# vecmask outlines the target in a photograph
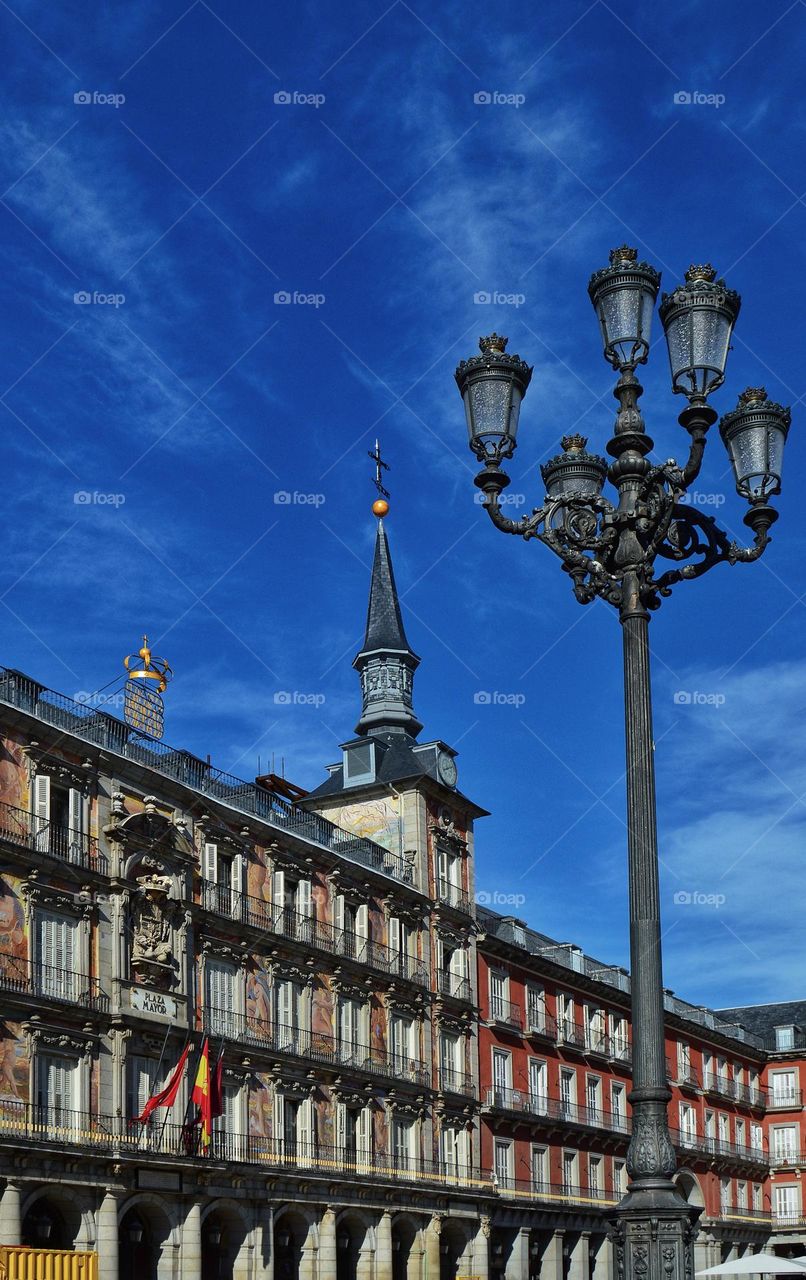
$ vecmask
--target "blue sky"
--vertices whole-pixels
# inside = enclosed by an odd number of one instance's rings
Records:
[[[779,524],[766,559],[681,586],[652,621],[667,983],[682,997],[714,1005],[802,997],[804,938],[800,915],[806,835],[806,697],[804,541],[796,495],[804,477],[802,288],[806,223],[801,71],[806,5],[716,0],[655,8],[582,0],[541,4],[300,3],[277,11],[255,4],[96,5],[1,2],[7,48],[2,125],[2,409],[5,481],[4,552],[0,578],[2,660],[69,694],[106,685],[145,629],[178,673],[168,695],[166,737],[245,777],[272,759],[302,785],[315,786],[358,718],[358,684],[350,663],[361,642],[374,529],[368,451],[377,435],[392,466],[389,532],[411,642],[422,658],[414,695],[425,733],[458,747],[461,788],[493,812],[477,829],[477,888],[540,929],[620,964],[627,958],[620,633],[607,605],[579,608],[556,561],[541,547],[498,535],[478,508],[453,368],[494,327],[534,366],[511,488],[527,508],[542,500],[538,468],[572,427],[603,449],[615,409],[585,284],[615,244],[635,243],[673,287],[691,261],[711,260],[744,298],[725,385],[713,401],[724,412],[749,383],[794,406]],[[684,449],[659,325],[642,406],[660,459]],[[740,536],[742,511],[715,431],[697,487],[702,505]],[[479,691],[517,697],[479,705]],[[276,693],[317,696],[278,705]],[[678,691],[707,695],[681,705]]]

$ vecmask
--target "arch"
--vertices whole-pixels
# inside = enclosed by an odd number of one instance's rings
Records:
[[[407,1213],[398,1213],[392,1217],[391,1229],[392,1241],[392,1280],[408,1280],[409,1275],[419,1275],[422,1268],[421,1260],[424,1252],[424,1243],[420,1222]]]
[[[222,1197],[207,1204],[201,1213],[201,1246],[202,1280],[249,1280],[251,1269],[251,1251],[252,1241],[249,1221],[243,1207],[233,1199]]]
[[[470,1261],[470,1251],[472,1247],[473,1233],[469,1224],[455,1218],[446,1217],[443,1221],[440,1236],[440,1280],[457,1280],[457,1276],[462,1273],[464,1263]]]
[[[675,1176],[675,1183],[683,1198],[689,1203],[701,1208],[705,1208],[705,1199],[698,1179],[694,1173],[686,1169],[680,1169]]]
[[[34,1189],[26,1198],[21,1207],[23,1242],[30,1245],[47,1243],[53,1248],[76,1249],[94,1249],[96,1238],[95,1217],[93,1211],[74,1190],[53,1184]]]
[[[180,1235],[176,1209],[153,1193],[141,1192],[131,1196],[120,1206],[118,1219],[119,1241],[119,1280],[178,1280],[180,1256]]]
[[[376,1243],[375,1224],[364,1211],[350,1207],[338,1213],[336,1221],[336,1280],[370,1280],[373,1274]]]
[[[310,1263],[312,1251],[318,1247],[318,1221],[313,1210],[301,1205],[287,1204],[275,1209],[273,1225],[274,1280],[298,1280],[303,1267],[303,1259]]]

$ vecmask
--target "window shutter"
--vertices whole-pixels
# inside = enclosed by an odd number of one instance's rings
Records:
[[[335,1122],[336,1148],[337,1158],[342,1157],[348,1154],[346,1150],[347,1138],[347,1108],[345,1103],[337,1101],[335,1111]]]
[[[33,804],[34,820],[34,831],[36,848],[41,851],[47,851],[49,846],[50,794],[50,779],[48,775],[40,774],[34,778],[34,800]]]
[[[234,916],[240,916],[241,912],[241,899],[244,892],[245,868],[245,862],[244,855],[240,852],[235,854],[232,865],[232,911]]]
[[[310,1098],[306,1098],[300,1103],[298,1118],[298,1143],[297,1150],[299,1163],[311,1163],[313,1159],[315,1139],[315,1111],[313,1102]]]
[[[70,860],[80,861],[83,851],[83,838],[86,828],[85,813],[86,809],[85,798],[81,791],[75,788],[70,788],[68,796],[68,823],[70,830],[68,849]]]
[[[358,938],[364,940],[368,940],[370,935],[369,930],[369,909],[367,904],[362,904],[357,908],[356,919],[356,933]]]
[[[371,1162],[373,1146],[372,1131],[372,1112],[369,1106],[366,1106],[359,1111],[357,1119],[356,1136],[357,1154],[359,1162],[367,1164]]]
[[[276,1152],[282,1155],[285,1150],[285,1099],[282,1093],[275,1092],[274,1100],[273,1133],[274,1140],[273,1145]]]
[[[217,883],[218,879],[218,873],[217,844],[212,842],[206,842],[204,846],[204,852],[203,875],[204,879],[212,883]]]
[[[444,972],[444,944],[441,938],[437,937],[435,941],[435,957],[437,972],[440,973]]]
[[[468,1173],[470,1162],[470,1135],[466,1129],[463,1128],[459,1130],[457,1137],[457,1159],[459,1167],[458,1171],[460,1175]]]
[[[37,962],[40,968],[37,976],[40,988],[44,994],[72,998],[76,993],[76,925],[72,920],[50,913],[44,912],[36,914],[36,934]]]
[[[390,917],[388,923],[388,943],[390,950],[399,955],[401,951],[401,923],[398,917]]]
[[[281,980],[277,986],[277,1022],[287,1030],[294,1028],[293,986],[290,980]]]
[[[444,850],[440,850],[438,857],[438,875],[439,879],[438,890],[438,897],[445,893],[448,883],[448,861],[447,854]]]
[[[335,897],[334,904],[334,926],[337,934],[343,934],[345,926],[345,899],[343,894],[340,894]]]
[[[298,925],[303,925],[303,923],[312,919],[312,887],[310,879],[302,879],[298,882],[295,897],[295,905],[298,916]]]

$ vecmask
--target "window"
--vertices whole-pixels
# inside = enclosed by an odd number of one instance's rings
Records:
[[[212,842],[206,842],[204,846],[204,869],[203,904],[208,909],[218,913],[240,918],[243,902],[243,857],[241,853],[233,853]]]
[[[469,953],[466,947],[455,947],[443,952],[448,992],[453,996],[465,999],[470,999],[469,964]]]
[[[708,1088],[712,1085],[714,1077],[714,1061],[713,1054],[709,1052],[703,1052],[703,1081],[704,1087]]]
[[[611,1048],[613,1056],[619,1060],[629,1059],[629,1040],[627,1022],[626,1018],[618,1015],[611,1014],[610,1020]]]
[[[688,1146],[692,1146],[696,1144],[697,1130],[697,1117],[694,1107],[686,1103],[680,1103],[679,1113],[680,1117],[680,1125],[681,1137],[684,1144]]]
[[[291,979],[277,978],[274,985],[274,1033],[277,1048],[284,1049],[303,1048],[302,1023],[302,985]]]
[[[744,1181],[737,1181],[736,1198],[736,1207],[740,1209],[747,1209],[747,1183]]]
[[[762,1188],[760,1184],[754,1183],[752,1187],[752,1207],[754,1211],[761,1211],[762,1207]]]
[[[37,912],[35,916],[35,958],[34,979],[37,993],[60,1000],[77,1000],[83,993],[80,978],[76,971],[78,964],[78,924],[76,919],[49,912]]]
[[[704,1129],[705,1135],[708,1140],[708,1150],[714,1150],[714,1142],[716,1138],[716,1120],[715,1113],[709,1109],[705,1111]]]
[[[397,917],[390,917],[388,921],[388,946],[391,953],[390,958],[390,971],[408,977],[412,971],[411,960],[416,957],[416,932],[408,923]]]
[[[624,1129],[626,1125],[625,1088],[623,1084],[615,1083],[611,1083],[611,1110],[615,1129]]]
[[[575,1073],[572,1069],[561,1068],[560,1075],[560,1100],[562,1113],[567,1116],[572,1116],[576,1101],[576,1084]]]
[[[730,1133],[729,1118],[727,1114],[723,1113],[719,1113],[718,1118],[718,1134],[720,1143],[725,1144],[730,1143]]]
[[[770,1076],[772,1087],[772,1105],[784,1106],[796,1103],[796,1079],[794,1070],[773,1071]]]
[[[75,1127],[78,1120],[78,1064],[76,1060],[56,1055],[44,1054],[37,1057],[37,1106],[49,1129],[61,1131]]]
[[[87,805],[82,792],[75,788],[64,787],[54,783],[47,774],[37,774],[34,780],[33,791],[34,838],[36,849],[72,862],[80,863],[83,859],[86,845],[85,835],[87,828]]]
[[[731,1178],[720,1178],[720,1206],[723,1212],[731,1208]]]
[[[371,1163],[372,1155],[372,1114],[369,1107],[348,1107],[345,1103],[338,1102],[336,1110],[336,1136],[338,1152],[343,1154],[347,1163],[347,1167],[351,1169]]]
[[[606,1014],[603,1009],[585,1005],[583,1011],[585,1042],[585,1046],[589,1051],[604,1053],[606,1044]]]
[[[531,1058],[529,1062],[529,1088],[530,1110],[539,1114],[545,1114],[547,1107],[548,1082],[547,1075],[547,1063],[541,1059]]]
[[[511,1055],[504,1050],[492,1049],[492,1068],[493,1086],[495,1105],[506,1106],[510,1101],[511,1079]]]
[[[365,1005],[357,999],[339,996],[337,1008],[337,1023],[339,1043],[339,1055],[342,1062],[363,1062],[368,1052],[364,1046]],[[393,1014],[392,1025],[395,1017]]]
[[[774,1206],[775,1218],[779,1221],[795,1222],[799,1216],[800,1209],[799,1202],[799,1191],[797,1183],[776,1184]]]
[[[527,999],[527,1011],[528,1029],[534,1032],[545,1033],[547,1024],[546,1016],[545,993],[543,988],[532,984],[528,984],[526,993]]]
[[[601,1123],[602,1118],[601,1113],[601,1105],[602,1083],[599,1076],[588,1075],[586,1085],[586,1102],[588,1114],[587,1118],[590,1123]]]
[[[757,1152],[762,1152],[763,1148],[763,1132],[761,1124],[755,1122],[751,1122],[750,1129],[750,1144],[752,1149]]]
[[[490,991],[490,1017],[494,1020],[504,1020],[508,1013],[508,980],[507,975],[492,970],[489,975]]]
[[[745,1072],[742,1064],[734,1063],[733,1070],[733,1078],[736,1083],[740,1085],[744,1083],[744,1078]]]
[[[360,961],[367,961],[370,949],[371,935],[368,904],[351,902],[341,893],[336,897],[334,905],[334,917],[336,934],[335,945],[338,952]],[[297,908],[299,917],[311,918],[311,907],[309,901],[306,909]],[[310,887],[310,882],[304,882]]]
[[[737,1117],[735,1120],[735,1142],[738,1147],[746,1147],[746,1125],[744,1120]]]
[[[573,1043],[575,1038],[574,1004],[573,997],[560,993],[557,998],[558,1002],[558,1019],[561,1038],[566,1041]]]
[[[462,869],[461,856],[449,853],[446,849],[440,849],[438,856],[438,895],[439,899],[452,905],[457,905],[461,897],[461,885]]]
[[[531,1166],[532,1188],[536,1191],[546,1191],[549,1187],[549,1180],[548,1165],[549,1161],[548,1150],[545,1146],[533,1146],[531,1152]]]
[[[627,1187],[627,1180],[626,1163],[622,1160],[613,1160],[613,1189],[615,1194],[622,1196],[626,1193]]]
[[[567,1193],[575,1191],[578,1183],[577,1174],[577,1153],[570,1151],[563,1151],[562,1156],[562,1177],[563,1191]]]
[[[794,1048],[795,1036],[795,1026],[777,1026],[775,1029],[775,1037],[776,1049],[781,1050]]]
[[[775,1126],[771,1128],[772,1147],[773,1155],[776,1162],[791,1161],[798,1158],[798,1127],[793,1125]]]
[[[442,1088],[456,1090],[460,1089],[463,1082],[461,1078],[463,1074],[461,1070],[460,1041],[458,1036],[449,1034],[443,1031],[440,1035],[440,1060],[441,1082]]]
[[[219,1158],[243,1159],[245,1154],[240,1150],[240,1140],[242,1136],[242,1126],[240,1112],[240,1090],[236,1085],[224,1084],[222,1092],[223,1114],[213,1119],[213,1151]]]
[[[393,1159],[397,1168],[409,1169],[413,1167],[416,1159],[415,1140],[415,1123],[413,1118],[395,1116],[392,1122],[391,1135],[392,1153]]]
[[[494,1149],[494,1170],[497,1183],[500,1188],[508,1188],[512,1180],[512,1142],[496,1139]]]
[[[286,936],[309,940],[315,913],[313,908],[312,881],[304,878],[289,880],[283,870],[274,870],[272,881],[273,927]]]
[[[209,958],[206,963],[207,1013],[208,1026],[211,1033],[231,1039],[237,1037],[237,1016],[235,1010],[235,968],[227,963]]]
[[[440,1141],[441,1147],[441,1155],[444,1173],[450,1179],[456,1181],[467,1175],[470,1163],[469,1156],[469,1134],[464,1128],[447,1126],[442,1129]]]
[[[677,1064],[678,1080],[684,1081],[688,1081],[692,1079],[691,1051],[689,1045],[681,1041],[677,1042]]]
[[[390,1046],[394,1070],[407,1079],[414,1079],[420,1063],[417,1060],[418,1034],[418,1025],[414,1019],[393,1013],[390,1024]]]
[[[589,1192],[592,1198],[596,1198],[602,1191],[602,1183],[601,1179],[602,1167],[602,1157],[590,1155],[588,1165],[588,1184]]]

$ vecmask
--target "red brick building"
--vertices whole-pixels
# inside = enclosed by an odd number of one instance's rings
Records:
[[[626,1188],[625,1160],[630,1126],[631,1044],[629,978],[626,972],[585,956],[579,948],[559,943],[512,919],[479,909],[478,955],[480,1130],[481,1165],[497,1199],[491,1225],[490,1280],[541,1277],[545,1280],[597,1280],[613,1273],[604,1219]],[[685,1197],[702,1207],[696,1262],[700,1268],[766,1244],[785,1208],[788,1228],[803,1227],[799,1185],[789,1166],[770,1169],[770,1150],[780,1117],[786,1118],[786,1150],[805,1150],[798,1112],[797,1134],[793,1134],[791,1104],[801,1106],[797,1065],[788,1057],[768,1053],[766,1034],[754,1033],[746,1010],[712,1011],[689,1004],[666,994],[668,1075],[672,1093],[668,1117],[678,1155],[678,1182]]]

